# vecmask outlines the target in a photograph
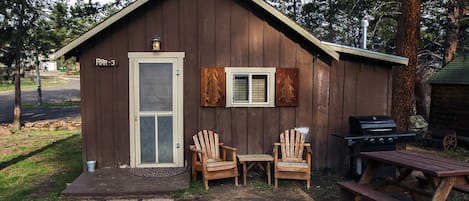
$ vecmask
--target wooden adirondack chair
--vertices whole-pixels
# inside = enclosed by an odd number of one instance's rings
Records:
[[[289,179],[306,180],[306,186],[308,190],[310,187],[311,173],[311,153],[310,144],[305,142],[305,136],[298,131],[291,129],[280,134],[280,143],[274,143],[274,169],[275,187],[278,188],[278,179]],[[281,150],[281,158],[279,158],[279,154],[278,150],[279,146]],[[305,158],[303,157],[305,154]]]
[[[207,190],[209,189],[208,180],[227,178],[234,177],[236,187],[238,184],[238,172],[236,160],[236,149],[225,145],[219,141],[219,135],[212,131],[204,130],[199,132],[193,136],[194,145],[190,145],[190,150],[193,152],[192,157],[192,175],[194,182],[196,179],[196,171],[201,171],[205,188]],[[227,150],[230,150],[232,154],[231,156],[231,160],[227,161]]]

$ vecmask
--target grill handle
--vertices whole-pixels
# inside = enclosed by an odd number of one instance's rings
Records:
[[[390,132],[394,129],[388,128],[384,128],[380,129],[370,129],[366,131],[373,132]]]

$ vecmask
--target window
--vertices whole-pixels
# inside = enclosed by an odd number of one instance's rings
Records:
[[[251,68],[229,67],[225,67],[226,77],[226,84],[227,94],[226,107],[274,107],[275,81],[275,73],[276,69],[272,67],[266,68]]]

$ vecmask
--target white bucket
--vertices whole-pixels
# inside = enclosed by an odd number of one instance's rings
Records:
[[[88,172],[94,172],[95,170],[96,165],[96,161],[87,161],[86,164],[87,164],[87,168]]]

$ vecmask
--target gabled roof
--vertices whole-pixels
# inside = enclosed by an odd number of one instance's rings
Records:
[[[86,41],[102,31],[130,13],[141,6],[148,2],[150,0],[138,0],[136,1],[112,16],[108,18],[90,30],[60,49],[55,53],[55,59],[66,54],[79,46]],[[310,33],[297,24],[293,21],[271,6],[265,2],[261,0],[250,0],[254,3],[263,9],[267,12],[271,14],[280,21],[292,29],[323,51],[332,57],[337,60],[339,59],[339,54],[333,50],[321,44],[320,40],[315,37]]]
[[[335,51],[343,53],[348,54],[359,56],[372,59],[380,60],[403,65],[408,65],[409,60],[408,58],[399,56],[381,53],[359,48],[341,45],[333,43],[325,42],[321,42],[322,44],[327,46]]]
[[[429,81],[432,84],[459,84],[468,85],[469,83],[469,53],[468,55],[464,55],[458,56],[452,61],[430,78]]]
[[[303,37],[313,45],[317,47],[333,58],[339,60],[340,56],[338,52],[361,56],[369,58],[407,65],[409,60],[406,58],[393,55],[384,54],[362,49],[344,46],[331,43],[322,42],[309,32],[292,20],[270,5],[262,0],[249,0],[250,2],[255,4],[284,24]],[[90,30],[57,51],[56,50],[54,59],[55,59],[68,53],[76,48],[105,29],[126,16],[149,1],[150,0],[138,0],[136,1],[112,16],[108,18]]]

